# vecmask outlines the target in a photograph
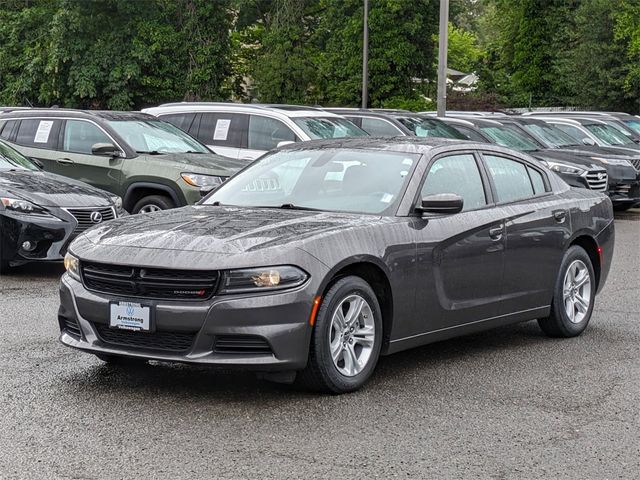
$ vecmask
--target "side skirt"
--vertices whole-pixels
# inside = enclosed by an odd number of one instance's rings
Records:
[[[460,336],[474,333],[498,327],[545,317],[549,315],[550,311],[550,306],[543,306],[508,314],[470,322],[465,324],[448,327],[412,336],[399,339],[391,340],[384,352],[384,356],[404,350],[444,340]]]

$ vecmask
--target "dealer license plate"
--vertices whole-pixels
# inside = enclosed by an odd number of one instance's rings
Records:
[[[126,302],[119,302],[110,304],[110,327],[115,328],[136,331],[150,331],[150,307],[142,305],[138,303]]]

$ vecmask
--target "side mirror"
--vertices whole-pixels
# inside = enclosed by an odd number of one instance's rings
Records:
[[[589,137],[586,137],[582,139],[582,143],[586,145],[593,146],[597,145],[596,144],[596,143],[593,139]]]
[[[112,144],[108,143],[97,143],[92,146],[92,154],[95,155],[107,156],[112,157],[116,157],[120,156],[121,152],[117,147]]]
[[[35,158],[31,157],[29,157],[29,160],[40,170],[44,170],[44,165],[42,162]]]
[[[292,141],[282,141],[277,143],[277,148],[278,148],[291,144],[296,143]]]
[[[416,207],[416,210],[422,213],[455,214],[462,211],[464,205],[464,201],[462,197],[456,194],[448,193],[444,193],[442,194],[436,194],[427,196],[422,198],[420,206]]]

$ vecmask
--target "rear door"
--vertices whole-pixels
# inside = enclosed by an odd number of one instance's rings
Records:
[[[239,158],[246,160],[254,160],[270,150],[277,148],[281,142],[295,142],[299,140],[294,131],[281,120],[261,115],[251,114],[249,120],[247,143],[247,149],[242,151]]]
[[[95,144],[102,143],[112,144],[122,150],[121,146],[98,125],[87,120],[79,119],[67,119],[64,123],[59,146],[54,163],[56,173],[77,179],[99,188],[121,195],[120,189],[121,171],[124,159],[120,157],[114,157],[92,154],[92,149]]]
[[[58,166],[56,162],[57,154],[56,150],[58,143],[58,138],[62,123],[61,119],[41,118],[25,118],[18,121],[13,137],[13,141],[18,149],[23,155],[36,159],[41,162],[44,167],[45,171],[56,172]]]
[[[547,174],[541,169],[521,159],[503,154],[483,153],[482,157],[486,167],[497,206],[497,210],[503,213],[506,232],[506,242],[503,295],[506,307],[509,312],[526,311],[548,306],[551,301],[552,294],[565,243],[571,234],[570,214],[561,195],[553,195],[550,190]]]
[[[437,215],[427,214],[416,223],[419,286],[416,291],[416,305],[425,322],[425,330],[445,329],[462,324],[491,318],[504,313],[501,297],[503,278],[505,243],[502,213],[493,207],[491,194],[485,174],[481,167],[479,159],[473,152],[464,153],[446,154],[433,160],[427,171],[421,191],[421,197],[444,193],[456,193],[464,199],[464,208],[461,213],[450,215]]]
[[[236,159],[240,158],[240,153],[246,148],[249,119],[247,114],[219,112],[204,112],[197,117],[193,122],[189,133],[196,137],[198,140],[208,146],[211,150],[217,154],[231,158]]]

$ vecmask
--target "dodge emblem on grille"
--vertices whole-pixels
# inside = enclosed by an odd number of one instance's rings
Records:
[[[92,222],[97,224],[102,222],[103,218],[102,214],[100,212],[96,211],[95,211],[91,213],[90,218],[90,219]]]

